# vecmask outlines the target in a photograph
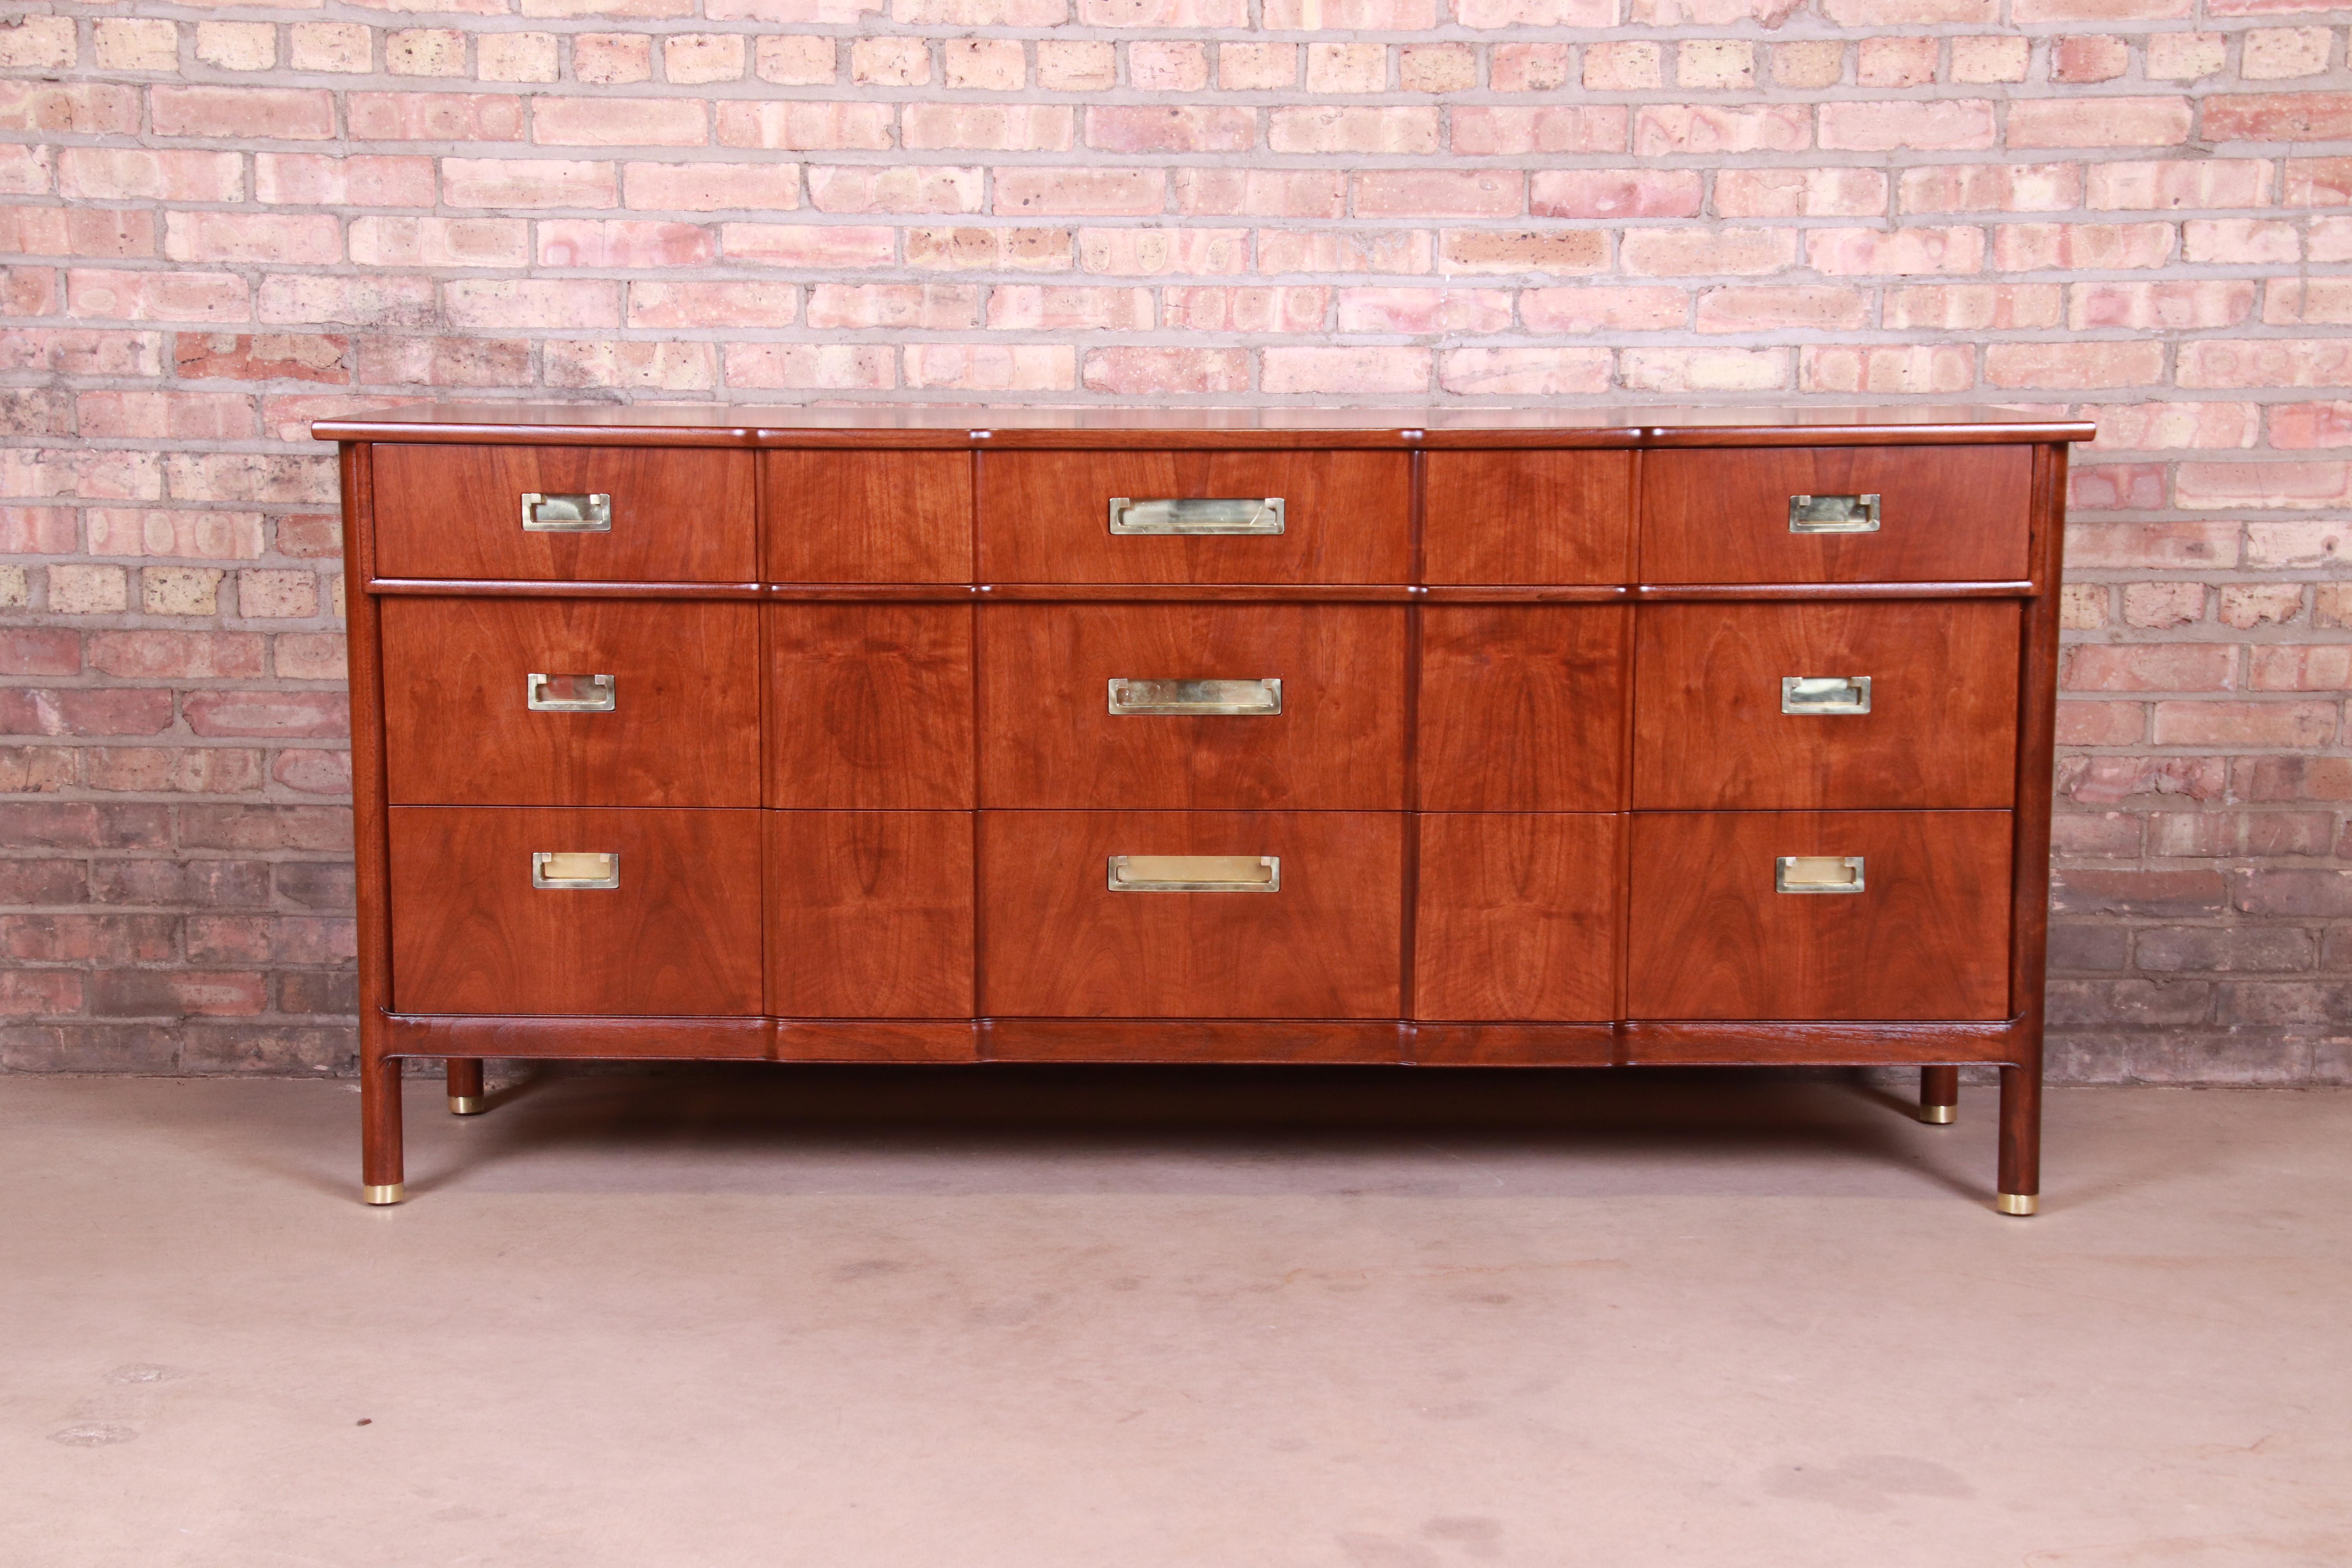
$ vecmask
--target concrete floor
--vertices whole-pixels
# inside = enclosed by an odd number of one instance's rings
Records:
[[[355,1092],[344,1083],[0,1079],[0,1562],[11,1568],[2340,1568],[2352,1555],[2352,1094],[2070,1089],[2051,1095],[2048,1207],[2030,1221],[1990,1211],[1991,1092],[1969,1089],[1958,1128],[1927,1129],[1853,1081],[1782,1076],[719,1068],[538,1079],[464,1123],[440,1113],[437,1084],[413,1086],[409,1204],[378,1211],[356,1204]]]

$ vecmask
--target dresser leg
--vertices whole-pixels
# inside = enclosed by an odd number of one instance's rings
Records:
[[[483,1063],[479,1058],[446,1058],[446,1068],[448,1108],[452,1114],[462,1116],[478,1114],[485,1110]]]
[[[363,1201],[373,1205],[398,1204],[404,1196],[400,1058],[383,1054],[373,1042],[363,1039],[361,1075],[362,1125]]]
[[[1918,1120],[1928,1124],[1946,1125],[1955,1122],[1958,1095],[1958,1068],[1955,1066],[1931,1066],[1921,1068]]]
[[[1997,1209],[2005,1215],[2030,1215],[2038,1211],[2042,1089],[2042,1078],[2038,1064],[2032,1068],[2004,1066],[2000,1070],[2000,1114]]]

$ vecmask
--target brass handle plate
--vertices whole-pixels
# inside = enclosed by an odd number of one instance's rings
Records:
[[[612,674],[568,675],[534,672],[527,674],[526,706],[531,711],[580,713],[614,711],[616,700],[614,678]]]
[[[611,529],[611,496],[605,493],[558,493],[523,492],[520,498],[522,528],[528,531],[609,532]]]
[[[1108,710],[1114,715],[1273,716],[1282,713],[1282,680],[1277,678],[1248,679],[1129,679],[1114,677],[1108,681]]]
[[[1285,531],[1285,503],[1283,498],[1246,499],[1164,499],[1138,500],[1116,496],[1108,500],[1108,531],[1115,535],[1281,535]]]
[[[1272,856],[1114,856],[1108,860],[1108,888],[1113,892],[1274,892],[1279,890],[1280,858]]]
[[[1784,677],[1781,681],[1781,710],[1782,714],[1830,716],[1866,714],[1871,711],[1872,677]]]
[[[1853,533],[1878,531],[1881,525],[1881,495],[1874,492],[1842,495],[1791,495],[1789,501],[1789,530],[1793,533]]]
[[[531,854],[531,874],[533,889],[563,890],[572,889],[617,889],[619,881],[619,858],[618,852],[541,851]]]
[[[1775,885],[1777,892],[1795,894],[1859,894],[1864,890],[1864,857],[1778,857],[1775,870]]]

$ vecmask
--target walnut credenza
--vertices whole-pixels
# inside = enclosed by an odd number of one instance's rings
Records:
[[[845,1062],[1260,1062],[1546,1066],[1918,1064],[1924,1116],[1948,1121],[1960,1063],[2000,1066],[2000,1208],[2035,1207],[2054,658],[2066,447],[2091,426],[1983,410],[1259,411],[582,408],[425,405],[318,425],[342,447],[354,721],[365,1196],[401,1198],[400,1059],[446,1058],[454,1110],[479,1109],[484,1058],[672,1058]]]

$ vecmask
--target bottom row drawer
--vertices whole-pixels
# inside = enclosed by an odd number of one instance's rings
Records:
[[[829,1017],[1414,1018],[1434,1020],[1996,1019],[2009,1016],[2010,814],[1999,811],[1594,815],[1152,812],[895,812],[406,806],[390,811],[394,1007],[406,1013]],[[1412,857],[1410,1000],[1405,972],[1407,856]]]

